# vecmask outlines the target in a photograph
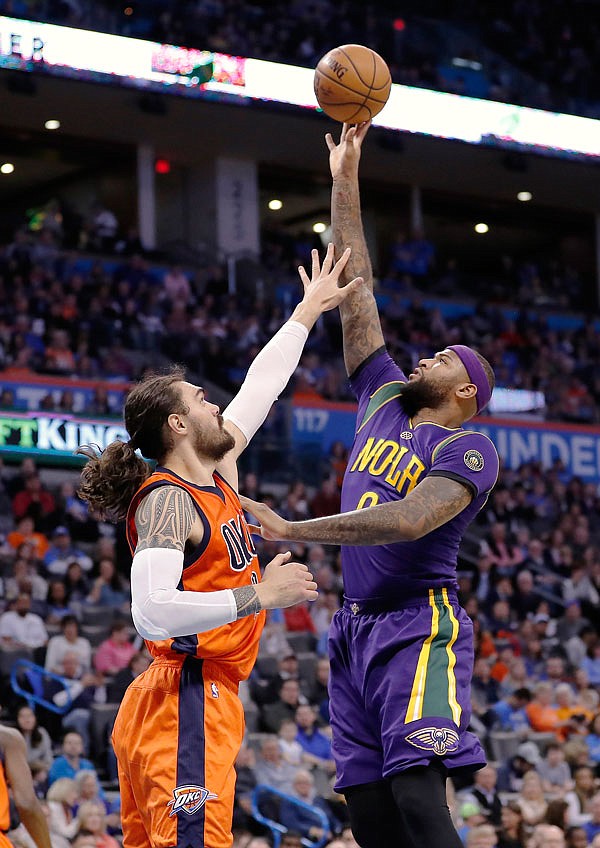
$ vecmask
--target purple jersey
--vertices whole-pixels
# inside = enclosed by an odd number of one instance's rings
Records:
[[[485,503],[498,475],[499,461],[495,446],[485,435],[460,428],[454,429],[423,421],[413,428],[398,399],[407,377],[383,349],[357,371],[350,382],[358,400],[357,429],[342,488],[341,511],[346,512],[404,498],[426,476],[445,476],[463,483],[474,494],[471,503],[457,516],[419,540],[366,547],[345,546],[341,549],[345,596],[354,599],[368,599],[427,595],[428,589],[445,587],[456,591],[456,564],[459,545],[465,529]]]

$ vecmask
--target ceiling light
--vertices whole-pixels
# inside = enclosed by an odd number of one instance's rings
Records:
[[[488,232],[489,230],[489,226],[485,223],[481,222],[476,224],[474,228],[476,233],[480,234],[484,234]]]
[[[318,222],[313,225],[313,232],[317,233],[318,234],[323,233],[327,229],[327,225],[322,222]]]
[[[281,209],[283,205],[282,201],[278,199],[273,199],[269,201],[268,206],[269,210],[277,211]]]
[[[46,129],[51,131],[59,129],[61,125],[59,120],[57,119],[50,119],[45,122],[45,125],[44,125]]]
[[[9,162],[4,162],[0,167],[0,173],[7,175],[13,173],[15,169],[14,164]]]
[[[531,200],[532,200],[532,196],[531,192],[527,191],[519,191],[517,195],[517,199],[522,202],[527,202]]]

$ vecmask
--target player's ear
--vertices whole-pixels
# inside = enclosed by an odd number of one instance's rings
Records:
[[[177,413],[173,413],[167,417],[167,425],[175,432],[180,434],[184,433],[186,429],[186,425],[181,416]]]
[[[477,387],[472,383],[463,383],[458,386],[456,390],[456,394],[458,398],[462,400],[475,399],[477,392]]]

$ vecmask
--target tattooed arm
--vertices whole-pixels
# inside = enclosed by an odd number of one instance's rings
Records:
[[[352,291],[340,305],[343,333],[344,356],[347,372],[350,376],[366,358],[385,344],[383,336],[376,302],[373,293],[373,278],[372,269],[362,225],[358,176],[361,147],[370,124],[364,123],[357,126],[344,125],[339,145],[335,145],[331,135],[327,133],[326,140],[330,153],[330,167],[333,179],[331,206],[332,226],[336,255],[340,255],[347,246],[353,251],[340,277],[339,285],[347,285],[354,277],[362,277],[367,284]]]
[[[190,591],[180,588],[183,574],[185,545],[187,541],[197,547],[205,533],[190,494],[179,486],[163,486],[147,494],[138,507],[135,516],[138,540],[131,571],[132,615],[137,631],[146,639],[154,641],[200,633],[269,608],[289,606],[302,600],[314,600],[317,596],[315,584],[305,565],[289,562],[290,554],[280,554],[266,567],[263,583],[209,592]]]
[[[351,512],[299,522],[290,522],[283,519],[263,504],[257,503],[246,498],[241,498],[242,506],[261,521],[260,533],[264,538],[349,545],[380,545],[419,539],[449,521],[461,512],[472,501],[472,494],[465,485],[447,477],[436,476],[426,478],[403,499]]]

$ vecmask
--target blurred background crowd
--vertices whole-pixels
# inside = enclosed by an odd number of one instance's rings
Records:
[[[0,185],[0,719],[23,733],[37,794],[44,804],[54,848],[116,848],[120,840],[118,781],[109,734],[124,690],[151,660],[130,619],[129,553],[122,527],[98,521],[77,494],[78,470],[66,460],[15,447],[15,427],[25,434],[33,412],[48,420],[119,423],[128,386],[148,372],[179,361],[221,407],[235,394],[257,352],[286,319],[301,293],[297,265],[309,266],[312,247],[322,250],[331,230],[312,231],[313,220],[327,220],[327,190],[312,161],[275,169],[251,132],[261,208],[287,184],[284,218],[260,210],[259,254],[227,256],[213,244],[144,245],[133,205],[136,142],[118,137],[43,136],[17,126],[0,150],[15,157],[21,190]],[[493,494],[462,542],[458,566],[459,598],[473,621],[476,647],[471,728],[482,739],[490,763],[469,782],[448,782],[450,810],[467,848],[600,848],[600,487],[562,459],[505,464]],[[415,201],[416,176],[390,188],[365,179],[364,219],[373,250],[376,294],[389,351],[408,374],[423,355],[457,342],[473,345],[493,363],[499,388],[540,394],[533,428],[591,434],[600,422],[598,251],[600,224],[570,185],[597,179],[596,166],[543,160],[495,150],[473,154],[474,170],[497,188],[486,199],[458,186],[424,184],[421,209]],[[311,67],[335,41],[368,44],[388,59],[394,82],[598,118],[599,25],[596,0],[460,1],[239,3],[232,0],[171,0],[167,3],[101,0],[0,0],[1,14]],[[329,624],[343,597],[338,548],[295,544],[293,557],[308,564],[320,587],[316,603],[269,614],[255,670],[241,689],[248,733],[238,759],[234,828],[236,848],[271,848],[274,840],[266,819],[280,824],[281,848],[326,844],[331,848],[355,848],[343,798],[334,792],[327,691]],[[349,446],[341,437],[306,454],[295,449],[290,433],[295,404],[322,409],[353,401],[344,369],[339,319],[327,313],[311,333],[298,369],[241,463],[241,490],[294,520],[337,513]],[[404,169],[407,161],[462,161],[452,141],[413,150],[406,139],[373,130],[370,156]],[[175,215],[174,183],[198,178],[191,163],[174,158],[155,166],[157,217]],[[145,112],[127,90],[133,121],[154,121],[156,153],[170,130],[175,108]],[[542,188],[544,173],[556,173],[556,200],[515,203],[530,177]],[[27,100],[42,115],[40,90],[13,85],[12,108]],[[285,115],[247,110],[270,138]],[[10,837],[15,846],[32,847],[14,809]],[[493,222],[487,245],[472,233],[480,214]],[[263,565],[279,551],[278,543],[256,542]],[[217,154],[196,126],[200,159]],[[598,464],[581,446],[579,466]]]

